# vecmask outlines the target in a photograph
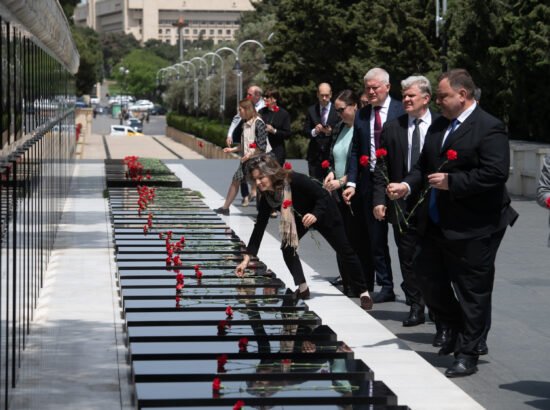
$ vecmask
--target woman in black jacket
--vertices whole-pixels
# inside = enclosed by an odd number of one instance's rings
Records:
[[[368,310],[372,309],[372,301],[366,286],[361,265],[346,236],[343,221],[337,208],[326,190],[307,176],[282,168],[274,158],[263,153],[252,157],[247,164],[248,179],[256,183],[258,191],[262,192],[257,219],[242,262],[235,270],[236,276],[243,277],[251,256],[257,254],[272,208],[280,208],[281,214],[279,230],[282,240],[281,247],[284,260],[298,287],[296,294],[299,298],[308,299],[310,294],[297,251],[299,239],[305,234],[310,227],[315,229],[323,236],[336,252],[349,274],[351,285],[360,295],[362,309]]]
[[[286,110],[278,105],[280,99],[280,95],[277,88],[268,88],[264,93],[263,97],[266,104],[259,112],[266,125],[266,129],[268,133],[268,137],[272,150],[271,152],[282,167],[286,158],[285,142],[284,141],[290,137],[290,115]]]

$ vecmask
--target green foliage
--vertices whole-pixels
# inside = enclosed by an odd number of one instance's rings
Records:
[[[178,62],[179,52],[179,45],[171,45],[167,43],[160,40],[155,39],[151,39],[144,43],[144,48],[152,52],[156,55],[166,60],[172,64]]]
[[[89,94],[92,90],[94,85],[103,79],[103,58],[98,34],[92,29],[85,27],[70,26],[73,38],[80,56],[80,62],[79,69],[76,75],[76,90],[78,95]]]
[[[226,147],[226,139],[228,130],[228,126],[220,125],[219,121],[211,120],[204,117],[197,119],[194,117],[179,115],[171,111],[167,116],[167,125],[175,128],[179,130],[193,135],[206,140],[221,147]]]
[[[130,54],[126,55],[119,65],[115,66],[113,70],[113,77],[122,85],[124,85],[124,93],[132,94],[137,98],[142,98],[153,99],[155,95],[156,84],[155,77],[158,70],[169,65],[169,62],[159,57],[149,50],[143,49],[134,49]],[[129,70],[128,76],[121,74],[118,67],[122,66]]]
[[[111,68],[118,64],[122,59],[126,55],[135,49],[140,48],[140,43],[132,34],[118,33],[112,33],[108,32],[99,34],[99,38],[101,42],[103,56],[105,67],[106,76],[110,77]]]
[[[76,6],[80,1],[78,0],[59,0],[60,5],[61,5],[65,15],[70,24],[73,24],[73,17]]]

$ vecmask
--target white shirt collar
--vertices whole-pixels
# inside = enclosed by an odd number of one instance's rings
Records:
[[[477,105],[474,101],[474,103],[460,114],[457,118],[457,119],[461,125],[467,118],[468,118],[475,109],[477,106]]]

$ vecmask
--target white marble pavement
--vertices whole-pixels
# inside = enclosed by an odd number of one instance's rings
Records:
[[[329,325],[346,344],[353,349],[356,357],[363,360],[374,372],[376,379],[381,380],[396,393],[400,404],[405,404],[414,409],[454,409],[459,410],[482,409],[483,407],[453,383],[366,312],[359,307],[356,299],[347,298],[307,264],[303,263],[304,272],[313,298],[306,302],[322,319],[324,324]],[[266,232],[258,256],[270,268],[293,290],[295,286],[281,255],[279,239]],[[199,191],[203,194],[205,203],[212,208],[216,207],[225,199],[183,165],[170,163],[169,167],[184,183],[185,187]],[[248,216],[242,215],[239,208],[231,206],[230,215],[222,217],[241,239],[247,242],[253,229],[253,222]]]

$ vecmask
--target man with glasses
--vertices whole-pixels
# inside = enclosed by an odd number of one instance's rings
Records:
[[[395,300],[395,294],[393,290],[393,281],[388,243],[388,220],[376,220],[373,213],[373,195],[374,187],[373,176],[376,163],[376,152],[379,148],[381,134],[384,123],[392,120],[405,113],[401,103],[397,100],[392,99],[389,95],[390,86],[389,75],[383,68],[373,68],[367,72],[364,78],[365,91],[370,104],[358,111],[355,119],[351,155],[349,165],[347,187],[343,193],[344,201],[349,204],[357,189],[362,196],[365,209],[366,227],[371,240],[371,248],[376,274],[376,283],[381,286],[381,291],[372,297],[374,303],[381,303]],[[360,161],[365,156],[369,157],[369,165],[363,166]]]
[[[310,176],[322,182],[327,175],[327,169],[322,167],[322,163],[328,159],[332,142],[331,136],[333,127],[335,127],[339,120],[338,116],[331,102],[332,94],[331,86],[327,83],[322,83],[318,85],[317,97],[319,102],[309,107],[307,111],[304,132],[306,137],[310,139],[307,155],[308,167]]]
[[[230,125],[226,140],[227,147],[231,147],[232,144],[240,143],[240,139],[242,134],[242,121],[238,112],[234,117]],[[253,85],[248,88],[247,97],[251,100],[255,107],[256,112],[258,112],[265,107],[265,103],[262,97],[262,90],[259,86]],[[243,206],[248,206],[250,199],[254,200],[255,196],[254,191],[252,198],[249,194],[248,184],[244,178],[240,186],[242,199],[241,204]]]

